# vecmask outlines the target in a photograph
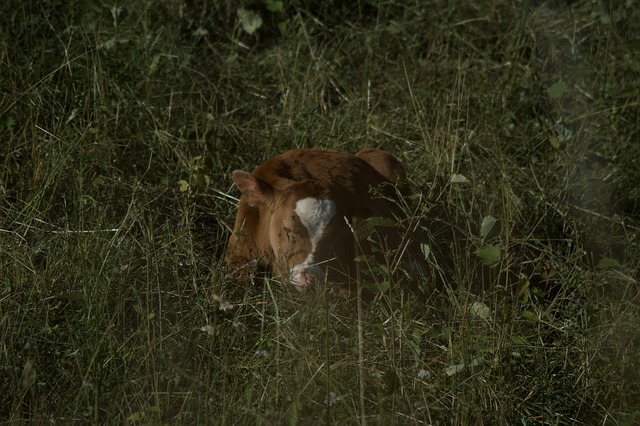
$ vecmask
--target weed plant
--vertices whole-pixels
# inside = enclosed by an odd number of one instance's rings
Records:
[[[640,421],[640,7],[638,1],[503,0],[398,2],[378,0],[352,2],[292,0],[206,1],[4,1],[0,5],[0,422],[74,424],[338,424],[633,425]],[[332,297],[327,286],[301,295],[276,278],[264,277],[254,287],[242,287],[228,277],[221,259],[239,195],[228,179],[233,169],[248,169],[289,148],[319,147],[354,152],[367,146],[385,149],[404,161],[415,193],[406,206],[426,231],[422,247],[432,274],[420,283],[421,294],[403,291],[399,281],[370,301],[345,301]],[[372,279],[384,281],[384,265],[371,265]]]

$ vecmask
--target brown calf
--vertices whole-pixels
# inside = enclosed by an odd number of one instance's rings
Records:
[[[356,250],[351,224],[354,218],[385,217],[400,221],[407,218],[397,203],[398,193],[405,194],[409,191],[404,185],[405,171],[401,163],[388,153],[375,149],[365,149],[354,155],[334,151],[315,149],[301,149],[286,152],[273,158],[255,169],[252,173],[234,170],[232,179],[242,194],[234,227],[226,252],[226,261],[231,272],[241,279],[246,279],[252,265],[273,270],[275,274],[288,278],[291,284],[301,291],[318,281],[327,278],[332,281],[345,282],[344,275],[354,275]],[[403,244],[403,239],[398,230],[386,232],[385,241],[387,246]],[[417,244],[411,242],[409,252],[412,261],[416,262]],[[398,184],[398,192],[393,184]]]

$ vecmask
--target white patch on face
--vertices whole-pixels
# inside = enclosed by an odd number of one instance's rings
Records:
[[[321,237],[324,230],[327,225],[336,213],[335,203],[331,200],[308,197],[297,201],[295,211],[301,222],[307,230],[312,244],[312,251],[315,251],[316,246]]]
[[[322,270],[316,266],[313,266],[315,262],[315,253],[316,247],[323,234],[326,227],[336,213],[336,209],[334,201],[326,199],[321,199],[310,197],[297,201],[295,211],[301,222],[305,227],[309,235],[312,248],[311,252],[307,257],[302,264],[296,265],[291,269],[290,281],[297,289],[301,291],[311,284],[314,278],[322,278]]]

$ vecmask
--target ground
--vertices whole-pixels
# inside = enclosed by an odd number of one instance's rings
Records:
[[[5,0],[0,6],[0,385],[0,422],[179,424],[634,424],[640,420],[640,168],[640,5],[637,0],[613,1],[526,0],[397,2],[373,0],[351,2],[292,0],[188,2],[136,0],[129,2]],[[335,298],[326,285],[301,295],[277,278],[264,277],[252,287],[240,286],[226,273],[222,259],[239,194],[229,179],[233,169],[248,170],[288,148],[320,147],[352,152],[368,146],[387,150],[404,162],[414,194],[405,207],[424,229],[422,248],[433,274],[412,293],[384,263],[365,265],[368,288],[389,289],[364,302]]]

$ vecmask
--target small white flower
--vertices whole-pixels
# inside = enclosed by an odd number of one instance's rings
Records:
[[[421,370],[418,370],[417,375],[418,378],[423,379],[431,377],[431,372],[427,370],[423,369],[419,369]]]
[[[225,300],[220,296],[218,295],[213,295],[213,297],[212,297],[214,301],[218,302],[219,306],[219,310],[226,311],[234,309],[234,305],[229,302]]]
[[[269,355],[268,351],[264,350],[258,350],[260,351],[256,351],[255,355],[258,356],[263,357],[265,358],[269,356]]]
[[[324,404],[328,404],[327,403],[331,406],[332,406],[344,399],[345,395],[338,395],[334,392],[330,392],[328,400],[326,399],[325,398]]]
[[[214,327],[211,325],[208,324],[202,327],[201,326],[201,331],[205,332],[209,335],[213,335],[214,333]]]

